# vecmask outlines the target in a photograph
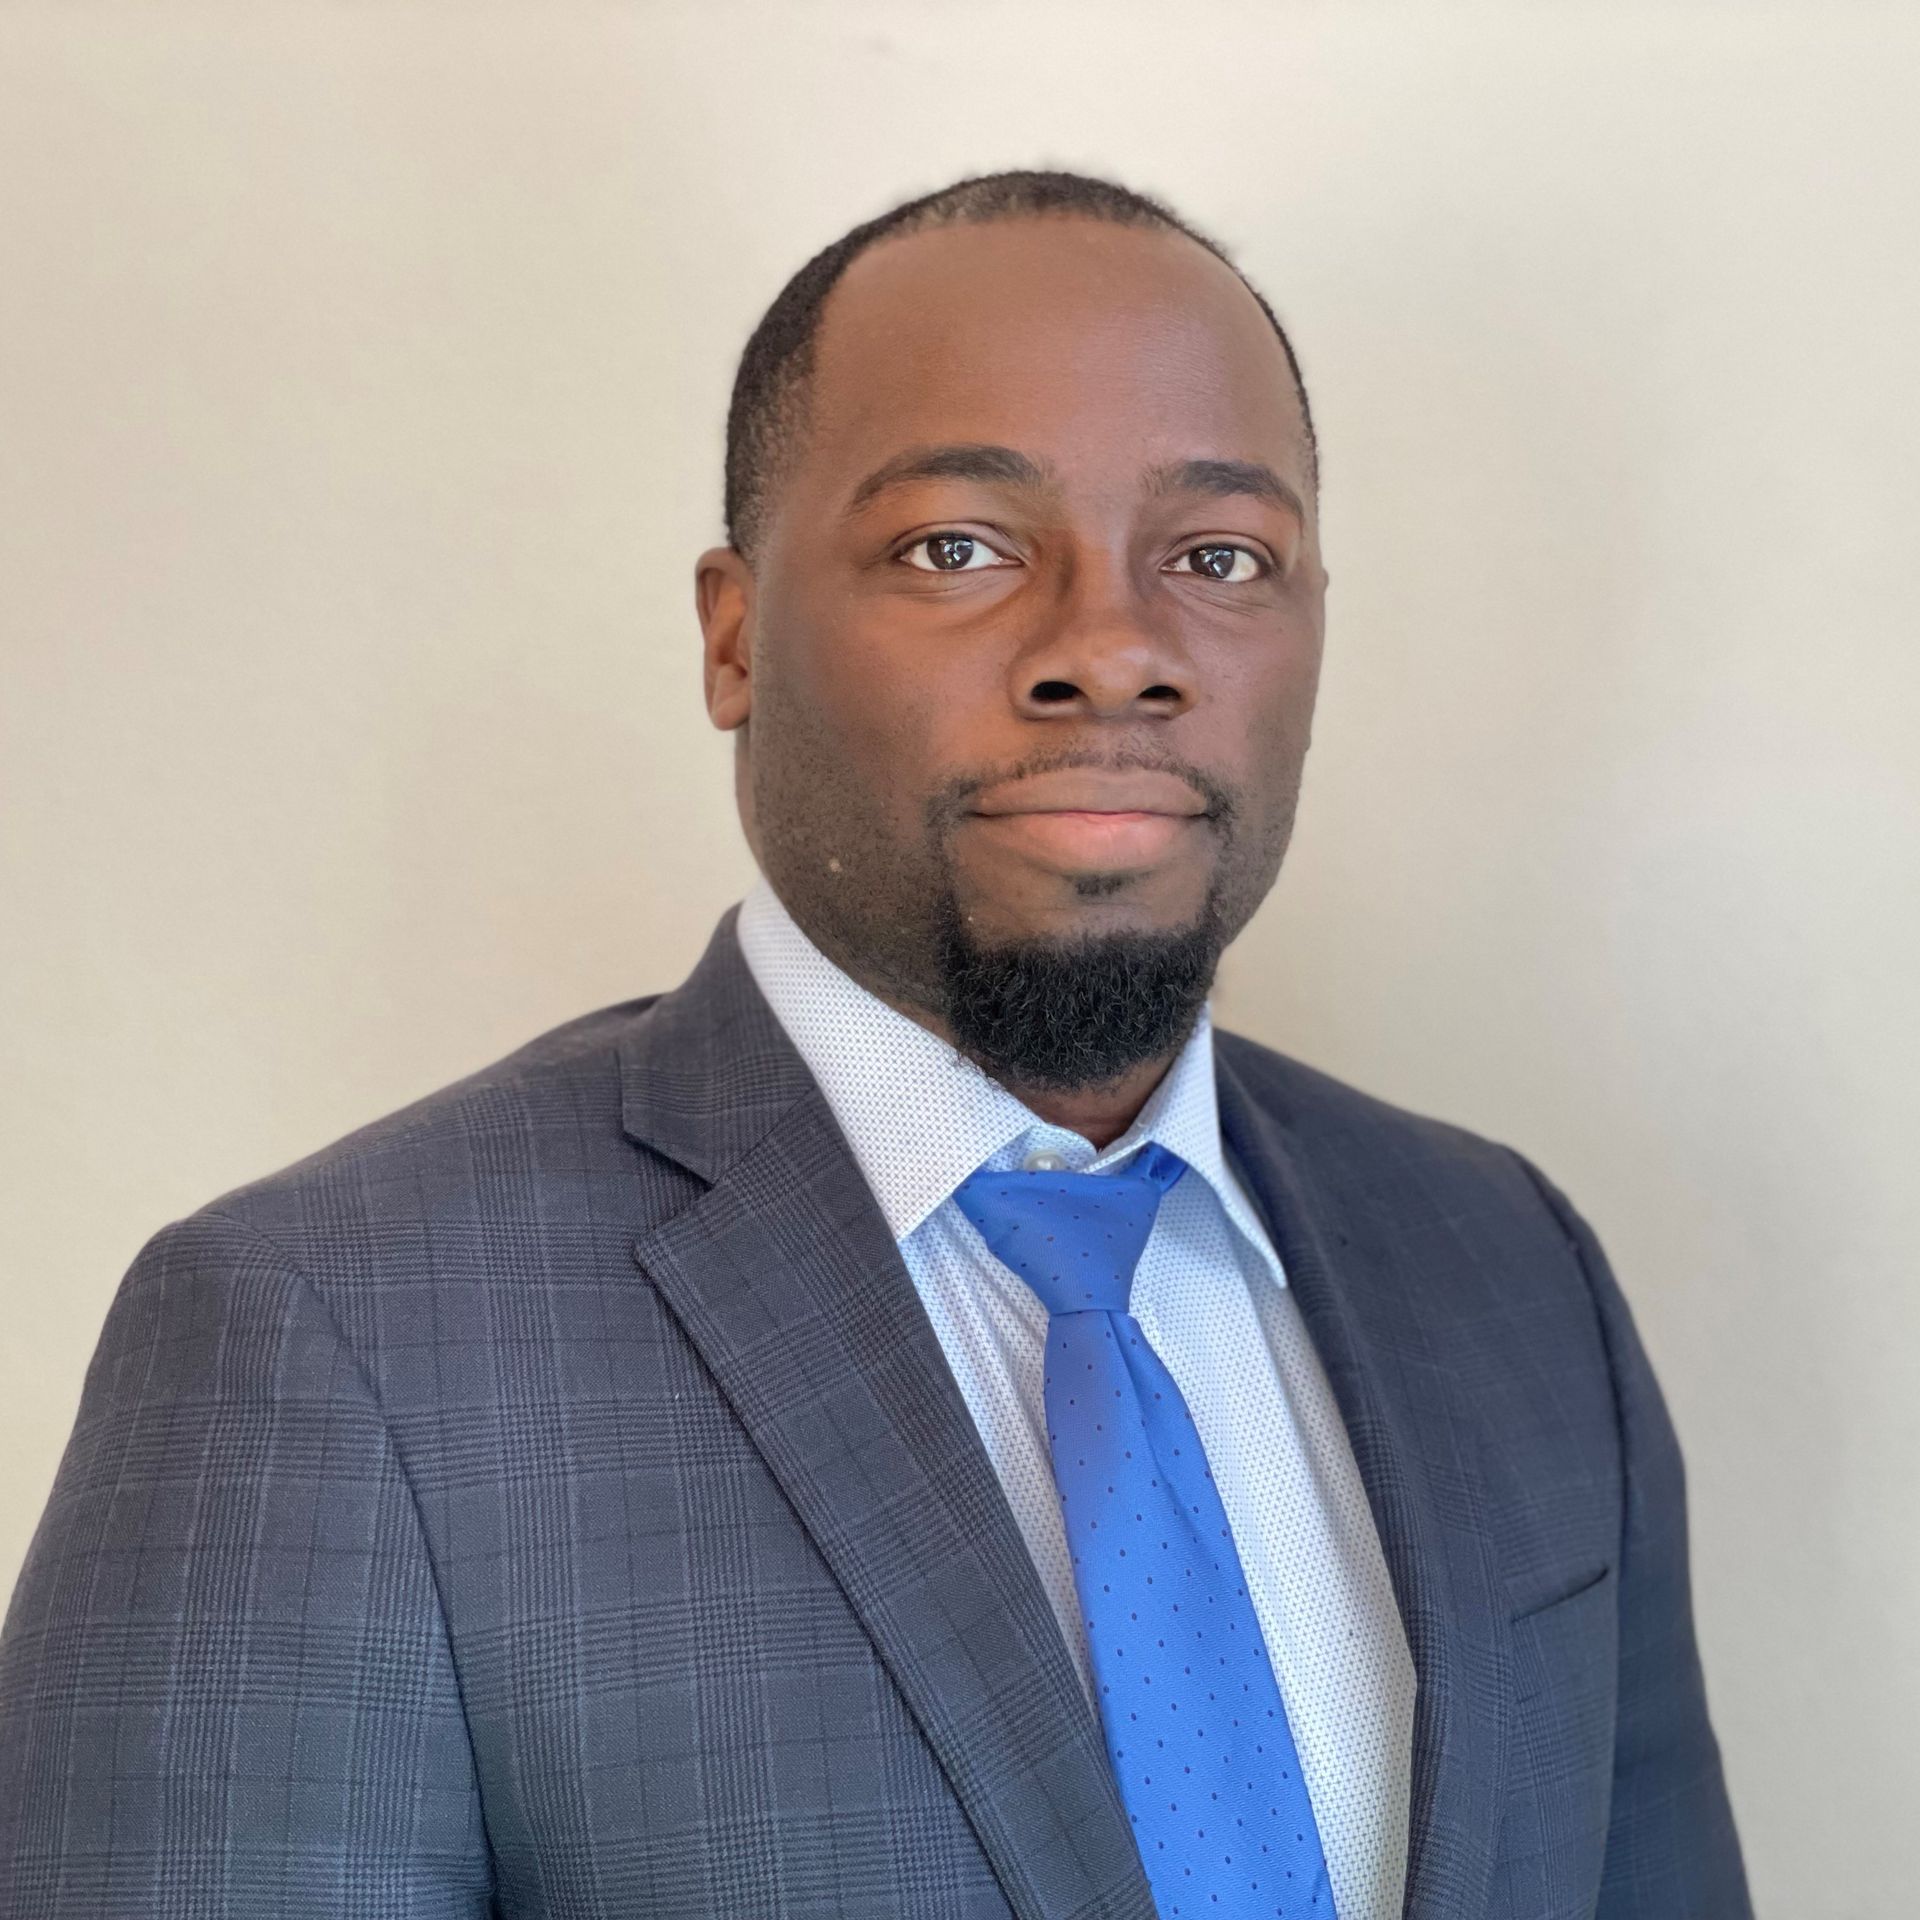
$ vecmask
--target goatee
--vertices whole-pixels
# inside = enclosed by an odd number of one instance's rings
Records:
[[[1023,939],[986,947],[976,942],[951,890],[943,891],[936,908],[937,961],[944,997],[942,1012],[955,1046],[1003,1083],[1048,1091],[1073,1091],[1109,1085],[1140,1064],[1169,1056],[1185,1042],[1205,1001],[1226,943],[1218,888],[1210,889],[1197,920],[1179,929],[1092,934],[1070,940]]]

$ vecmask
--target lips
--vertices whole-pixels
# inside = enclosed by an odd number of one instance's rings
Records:
[[[1058,810],[975,817],[980,832],[1006,843],[1043,867],[1066,872],[1140,869],[1156,865],[1199,826],[1199,816],[1140,812],[1099,812]]]
[[[1206,811],[1204,798],[1183,779],[1156,772],[1072,769],[1005,782],[983,791],[971,813],[979,830],[1046,868],[1067,872],[1140,869],[1159,864],[1202,824]]]
[[[1188,782],[1171,774],[1138,770],[1065,769],[995,784],[976,797],[972,811],[986,817],[1060,813],[1128,815],[1137,814],[1193,818],[1206,813],[1206,801]]]

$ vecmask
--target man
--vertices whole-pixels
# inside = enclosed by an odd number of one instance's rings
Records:
[[[1749,1907],[1691,1624],[1681,1455],[1628,1310],[1593,1235],[1556,1187],[1509,1149],[1396,1109],[1210,1024],[1209,983],[1282,865],[1308,742],[1324,627],[1313,427],[1293,354],[1271,313],[1217,251],[1154,202],[1079,175],[1008,174],[964,182],[856,230],[797,274],[747,346],[728,423],[728,541],[697,564],[709,716],[735,735],[739,808],[763,875],[678,990],[586,1016],[488,1070],[162,1231],[140,1255],[110,1314],[66,1459],[8,1619],[0,1677],[0,1915],[88,1915],[1273,1916],[1503,1920],[1746,1915]]]

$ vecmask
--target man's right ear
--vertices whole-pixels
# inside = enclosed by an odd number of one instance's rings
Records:
[[[704,638],[704,688],[710,719],[715,728],[729,732],[745,725],[751,708],[751,645],[753,618],[753,576],[745,558],[731,546],[719,546],[702,553],[696,563],[695,591],[697,612]]]

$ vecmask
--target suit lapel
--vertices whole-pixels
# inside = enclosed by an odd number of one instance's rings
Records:
[[[647,1011],[622,1054],[627,1131],[711,1183],[691,1206],[637,1241],[634,1257],[679,1320],[835,1575],[960,1799],[1014,1911],[1025,1920],[1153,1920],[1152,1902],[1092,1712],[1025,1544],[886,1224],[817,1086],[753,982],[734,937],[731,909],[688,982]]]
[[[1463,1920],[1484,1912],[1497,1838],[1506,1759],[1510,1642],[1481,1502],[1481,1483],[1457,1390],[1419,1336],[1422,1322],[1412,1295],[1423,1276],[1393,1245],[1378,1219],[1347,1214],[1332,1169],[1313,1170],[1314,1146],[1282,1116],[1255,1102],[1233,1060],[1233,1036],[1220,1036],[1215,1055],[1223,1136],[1260,1207],[1341,1411],[1380,1537],[1417,1675],[1405,1920]]]

